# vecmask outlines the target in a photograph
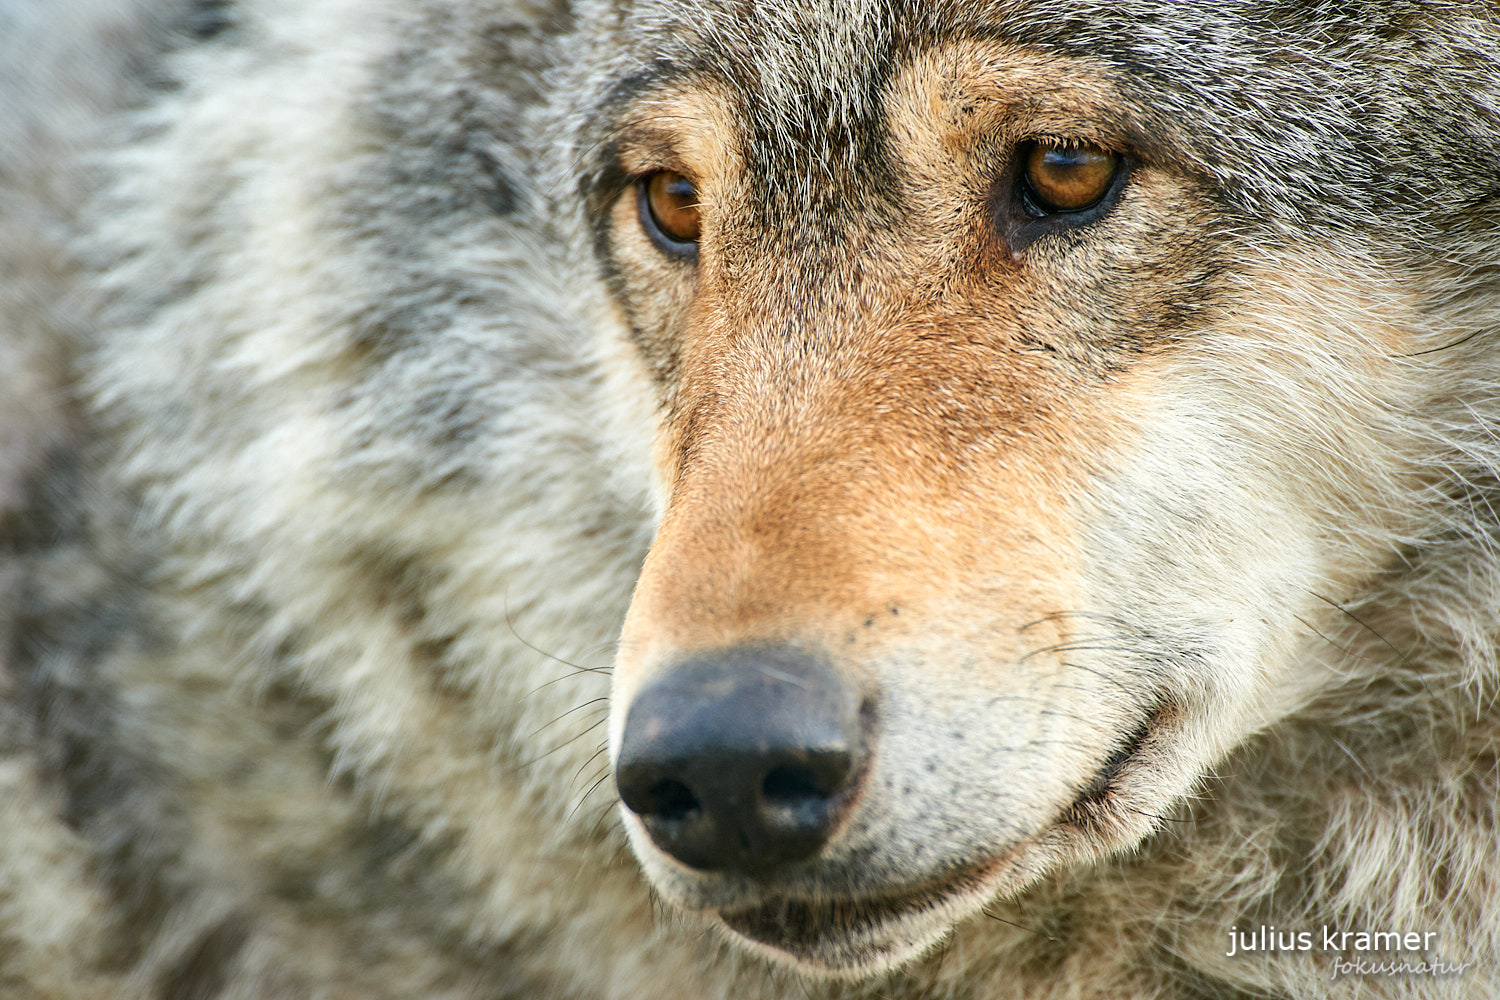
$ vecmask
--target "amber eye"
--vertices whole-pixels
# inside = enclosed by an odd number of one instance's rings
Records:
[[[695,253],[701,224],[697,192],[692,182],[682,174],[670,171],[659,171],[642,180],[639,185],[642,225],[660,248],[670,253],[685,256]]]
[[[1058,213],[1080,212],[1094,206],[1110,191],[1120,166],[1120,155],[1095,147],[1080,145],[1060,145],[1037,143],[1025,155],[1024,190],[1028,213],[1036,217]]]

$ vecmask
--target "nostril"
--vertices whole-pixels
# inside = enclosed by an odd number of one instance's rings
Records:
[[[825,787],[814,774],[805,769],[786,767],[776,767],[767,774],[762,783],[762,795],[767,802],[792,802],[827,798],[838,789]]]
[[[676,821],[684,819],[693,812],[701,808],[699,800],[684,783],[674,780],[663,780],[652,786],[647,792],[638,812],[644,815],[650,815],[666,821]]]

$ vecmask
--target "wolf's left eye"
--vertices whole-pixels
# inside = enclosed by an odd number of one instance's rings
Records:
[[[638,203],[642,226],[660,249],[675,256],[696,257],[701,224],[698,196],[693,183],[682,174],[670,171],[660,171],[643,178],[638,184]]]
[[[1120,167],[1120,155],[1088,145],[1060,145],[1037,143],[1023,152],[1022,198],[1027,214],[1035,218],[1060,213],[1082,212],[1099,203],[1111,189]]]

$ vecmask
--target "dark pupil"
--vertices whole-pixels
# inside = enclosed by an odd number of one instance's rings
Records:
[[[668,200],[669,209],[674,212],[688,210],[694,208],[696,203],[696,193],[692,183],[682,176],[678,175],[665,181],[662,186],[664,194]]]
[[[1076,183],[1078,178],[1072,175],[1081,169],[1097,168],[1100,158],[1098,154],[1075,148],[1063,148],[1046,150],[1043,157],[1043,167],[1059,175],[1056,179],[1064,183]]]

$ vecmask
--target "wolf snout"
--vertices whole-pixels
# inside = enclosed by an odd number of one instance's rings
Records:
[[[816,855],[832,837],[852,803],[865,771],[867,710],[857,692],[821,657],[790,647],[754,647],[696,655],[670,668],[637,695],[628,712],[616,769],[621,801],[639,818],[656,847],[693,869],[760,876]]]

